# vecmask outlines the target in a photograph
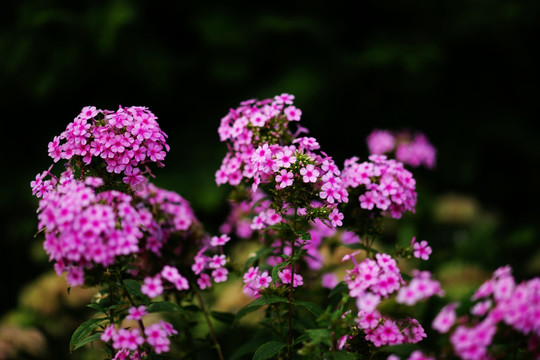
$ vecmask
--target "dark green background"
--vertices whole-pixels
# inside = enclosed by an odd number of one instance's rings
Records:
[[[498,265],[512,264],[522,276],[532,276],[519,266],[537,250],[539,203],[538,167],[540,163],[539,134],[536,129],[538,100],[538,41],[534,38],[540,7],[539,1],[468,0],[442,1],[378,1],[356,2],[357,8],[337,2],[232,3],[228,2],[102,1],[31,1],[1,4],[0,15],[0,88],[2,132],[1,241],[0,260],[3,312],[14,305],[19,288],[53,265],[29,259],[36,226],[37,200],[32,197],[29,184],[36,174],[48,168],[47,145],[88,104],[104,109],[135,105],[148,106],[159,118],[162,129],[168,134],[171,150],[166,159],[166,168],[156,171],[157,184],[179,192],[191,202],[200,218],[213,230],[224,217],[226,189],[214,186],[214,174],[226,150],[216,134],[220,118],[241,101],[252,97],[267,98],[286,91],[296,96],[295,104],[303,110],[302,124],[310,129],[327,153],[334,156],[339,164],[352,155],[366,157],[365,138],[373,128],[393,129],[408,128],[424,131],[439,151],[436,171],[420,170],[416,173],[423,187],[419,201],[441,193],[453,192],[472,196],[497,216],[497,230],[458,255],[481,261],[490,272]],[[446,235],[432,226],[429,240],[434,244]],[[527,240],[512,246],[515,233]]]

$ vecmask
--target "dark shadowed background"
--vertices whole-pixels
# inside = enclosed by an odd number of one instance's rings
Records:
[[[214,175],[226,148],[219,140],[216,129],[222,116],[244,99],[272,97],[285,91],[296,96],[295,105],[303,110],[302,123],[339,164],[352,155],[367,158],[366,137],[372,129],[412,129],[424,132],[439,151],[435,171],[421,169],[414,173],[422,185],[419,197],[419,218],[425,220],[425,228],[418,220],[412,228],[437,247],[438,241],[455,244],[456,256],[480,263],[488,272],[505,263],[513,264],[517,276],[528,277],[538,273],[538,245],[540,134],[536,129],[538,101],[538,41],[534,37],[540,12],[540,1],[490,0],[359,2],[356,9],[338,3],[290,2],[270,7],[259,5],[232,5],[228,2],[72,1],[48,1],[28,0],[0,6],[0,99],[2,106],[2,184],[0,188],[1,234],[0,264],[2,303],[0,316],[16,305],[19,289],[53,266],[37,254],[43,238],[35,238],[37,200],[31,196],[30,181],[50,165],[46,146],[86,105],[115,110],[118,106],[144,105],[157,115],[171,147],[163,168],[156,171],[156,184],[178,192],[191,202],[198,216],[213,230],[225,218],[227,188],[215,186]],[[445,193],[473,202],[491,219],[489,231],[463,225],[433,224],[432,207],[422,208],[421,202],[434,203]]]

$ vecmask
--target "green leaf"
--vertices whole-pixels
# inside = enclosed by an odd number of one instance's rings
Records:
[[[287,344],[277,341],[270,341],[260,346],[255,353],[253,357],[253,360],[265,360],[270,358],[279,353],[286,345]]]
[[[148,312],[180,312],[185,315],[186,315],[186,313],[184,309],[175,303],[163,301],[161,302],[154,302],[149,305],[147,309]]]
[[[359,357],[358,358],[359,354],[353,354],[343,351],[337,351],[333,352],[328,352],[324,354],[324,355],[326,359],[341,360],[352,360],[363,359],[363,356]]]
[[[350,249],[358,249],[367,250],[367,249],[364,244],[360,243],[353,243],[349,244],[344,244],[342,245]]]
[[[234,351],[229,360],[236,360],[250,353],[254,353],[262,344],[265,341],[262,339],[254,339],[245,343]]]
[[[69,343],[70,352],[74,351],[77,346],[81,342],[97,327],[99,323],[106,319],[104,318],[93,318],[88,320],[83,323],[76,329],[71,338],[70,345]]]
[[[328,297],[331,299],[337,297],[339,301],[344,293],[348,293],[348,287],[345,282],[340,282],[332,289]]]
[[[285,230],[292,230],[290,225],[287,223],[278,223],[278,224],[267,226],[266,229],[270,229]]]
[[[316,304],[311,302],[301,301],[297,301],[293,304],[297,305],[302,306],[308,310],[314,315],[318,318],[319,317],[323,314],[323,310]]]
[[[255,256],[249,257],[246,261],[244,265],[244,272],[251,266],[259,259],[262,257],[269,255],[274,251],[274,249],[270,247],[261,247],[255,254]]]
[[[287,262],[283,262],[273,267],[272,272],[272,280],[275,284],[279,279],[278,272],[283,268],[287,266],[288,264]]]
[[[142,298],[145,296],[141,291],[141,284],[138,282],[134,280],[130,279],[126,279],[122,281],[128,293],[133,296],[138,298]]]
[[[237,323],[241,318],[265,305],[273,304],[274,303],[287,302],[287,299],[279,296],[273,295],[264,295],[259,298],[255,300],[243,308],[236,314],[233,324]]]
[[[211,311],[211,316],[215,319],[226,324],[232,324],[235,318],[235,315],[231,313],[225,312]]]
[[[101,331],[100,333],[95,333],[89,336],[80,342],[74,347],[72,351],[76,350],[81,347],[87,344],[88,343],[98,340],[100,340],[101,335]]]
[[[92,309],[97,311],[101,311],[103,308],[103,306],[99,304],[93,303],[89,304],[86,306]]]
[[[299,336],[300,337],[295,338],[294,343],[294,345],[301,343],[301,342],[309,340],[309,336],[307,334],[303,334]]]
[[[330,346],[332,345],[330,330],[326,329],[309,329],[305,331],[311,339],[313,344],[317,344],[321,343]]]
[[[311,235],[310,233],[303,230],[297,230],[295,235],[304,241],[312,240],[311,239]]]

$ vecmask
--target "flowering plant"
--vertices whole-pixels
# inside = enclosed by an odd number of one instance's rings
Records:
[[[186,358],[196,358],[196,349],[212,344],[212,358],[295,359],[327,359],[398,358],[394,350],[400,344],[416,344],[408,359],[432,359],[419,348],[427,333],[411,309],[433,296],[444,297],[445,291],[430,272],[411,268],[429,259],[432,250],[427,241],[413,239],[408,247],[390,247],[379,242],[386,218],[400,219],[405,213],[414,213],[417,204],[416,181],[407,166],[435,165],[435,151],[422,134],[411,139],[383,131],[373,132],[367,139],[372,154],[365,162],[351,156],[341,169],[300,123],[302,111],[293,105],[294,95],[282,94],[270,99],[245,101],[222,117],[218,132],[221,141],[227,143],[227,151],[215,176],[217,186],[229,186],[231,211],[217,234],[208,234],[183,196],[150,183],[152,165],[162,166],[169,147],[155,117],[146,107],[129,107],[111,111],[87,107],[49,145],[49,154],[55,163],[64,160],[66,169],[56,175],[52,167],[36,176],[30,187],[39,200],[38,227],[45,234],[44,247],[58,274],[66,272],[69,286],[91,285],[99,290],[89,307],[97,313],[74,332],[69,348],[73,351],[89,343],[100,342],[109,359],[157,359],[166,354]],[[501,354],[490,347],[501,323],[525,336],[531,353],[538,354],[540,287],[538,278],[516,285],[508,267],[503,267],[473,295],[472,317],[456,315],[457,303],[446,305],[432,323],[433,330],[450,334],[451,350],[444,351],[464,359],[482,359]],[[208,299],[214,290],[237,279],[246,305],[233,312],[213,311]],[[237,349],[225,349],[213,321],[221,321],[231,332],[246,324],[251,317],[250,339]],[[254,251],[243,260],[233,249],[250,247]],[[200,323],[204,324],[205,339],[196,339],[193,335]],[[385,156],[395,150],[396,160]]]

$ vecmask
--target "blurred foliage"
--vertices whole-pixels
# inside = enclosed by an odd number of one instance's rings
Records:
[[[52,267],[38,249],[43,238],[35,235],[37,202],[30,194],[29,181],[48,166],[47,145],[86,104],[111,109],[119,105],[147,105],[159,118],[162,129],[168,133],[171,151],[158,175],[158,185],[179,192],[191,202],[199,217],[214,233],[225,216],[227,188],[214,185],[214,174],[225,151],[215,132],[221,117],[241,100],[287,92],[297,95],[295,104],[303,110],[303,124],[339,164],[354,154],[366,158],[365,138],[373,128],[409,128],[425,132],[439,152],[436,171],[415,170],[420,195],[417,214],[387,225],[386,243],[410,241],[412,235],[431,241],[435,260],[427,264],[450,286],[458,279],[468,279],[473,287],[499,265],[512,264],[518,279],[539,275],[538,172],[540,153],[535,129],[538,73],[535,31],[540,10],[540,2],[523,0],[366,2],[359,4],[290,2],[280,5],[209,2],[82,1],[25,0],[0,4],[0,89],[4,127],[2,185],[0,195],[2,225],[0,260],[3,290],[1,314],[15,307],[22,287]],[[449,297],[458,297],[469,289],[448,290]]]

